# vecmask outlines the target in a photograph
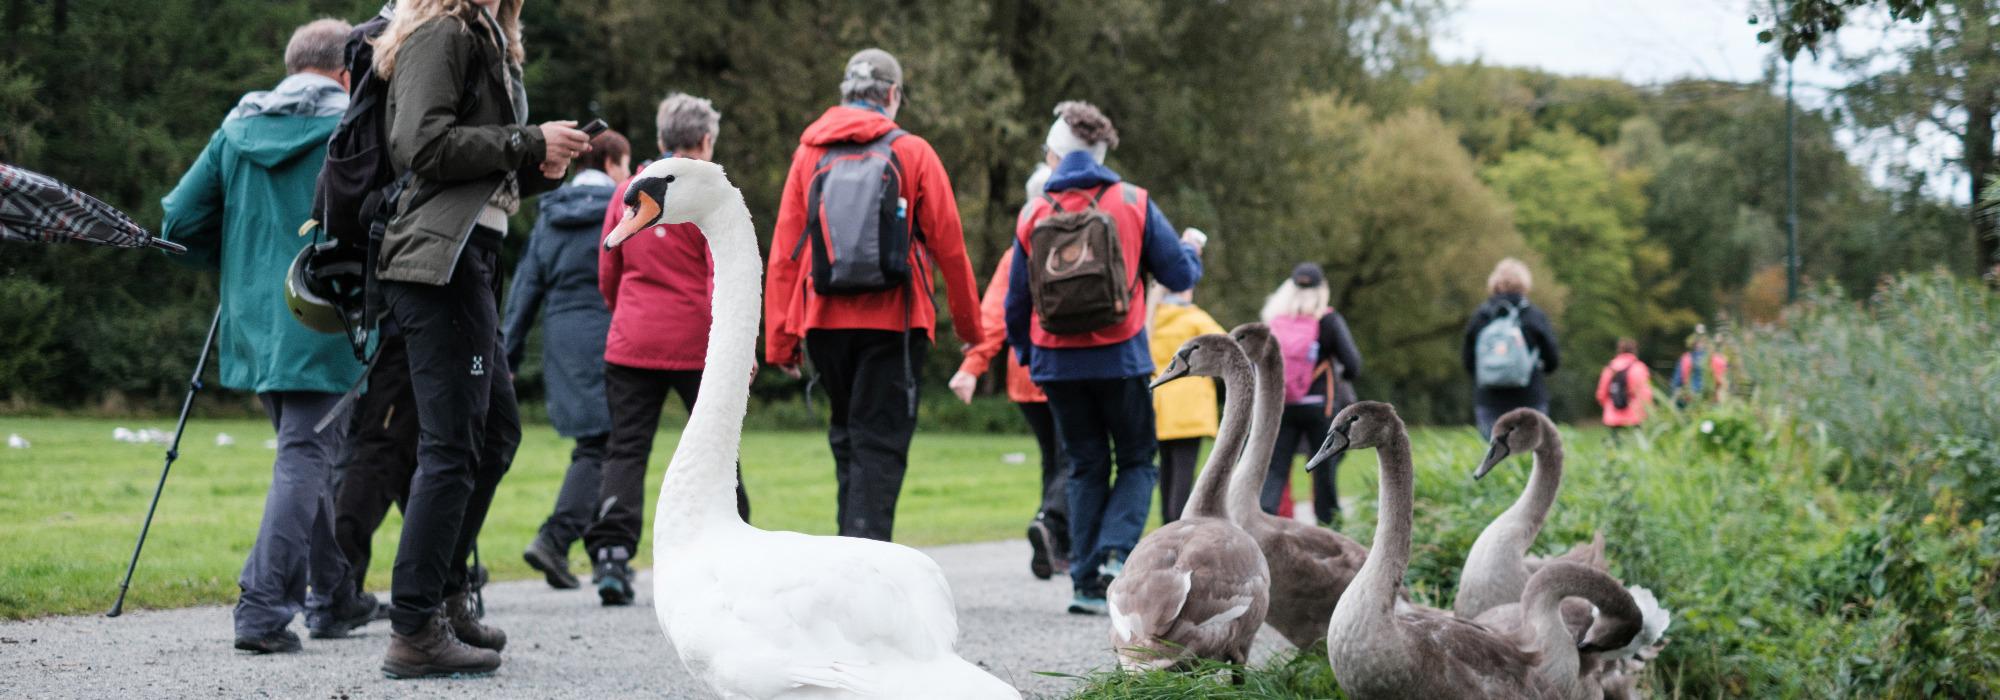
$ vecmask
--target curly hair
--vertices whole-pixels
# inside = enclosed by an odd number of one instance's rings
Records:
[[[401,45],[418,29],[433,20],[447,18],[457,21],[463,27],[471,27],[478,22],[479,10],[472,0],[403,0],[398,3],[389,25],[381,36],[374,40],[374,71],[385,79],[392,77]],[[519,17],[524,0],[502,0],[494,14],[507,40],[507,61],[518,66],[523,63],[525,55],[522,43]],[[490,37],[497,46],[498,37]]]
[[[1057,105],[1054,112],[1068,125],[1076,137],[1093,146],[1102,143],[1111,148],[1118,146],[1118,134],[1111,120],[1096,106],[1084,101],[1066,101]]]

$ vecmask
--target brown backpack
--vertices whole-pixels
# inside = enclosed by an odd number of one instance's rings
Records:
[[[1131,282],[1127,279],[1121,240],[1114,217],[1097,207],[1098,199],[1110,186],[1105,186],[1093,194],[1086,209],[1066,213],[1053,197],[1045,194],[1053,213],[1037,222],[1030,233],[1030,288],[1034,309],[1045,332],[1060,335],[1088,333],[1121,323],[1130,311]]]

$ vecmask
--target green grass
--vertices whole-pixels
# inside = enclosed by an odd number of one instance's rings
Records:
[[[33,442],[31,449],[0,449],[0,572],[0,619],[98,612],[110,607],[158,475],[164,447],[112,441],[114,427],[172,429],[172,419],[0,418],[0,435],[19,434]],[[262,446],[273,434],[267,421],[247,420],[192,420],[163,497],[126,605],[137,609],[233,602],[236,576],[255,537],[274,452]],[[911,465],[899,504],[896,539],[914,546],[1017,538],[1036,507],[1039,477],[1035,443],[1023,428],[1021,434],[919,434],[913,442]],[[744,476],[758,527],[833,535],[835,482],[824,432],[749,432],[743,443]],[[572,446],[544,424],[529,424],[514,465],[502,485],[481,538],[484,563],[501,579],[531,577],[518,555],[551,509]],[[402,521],[394,510],[375,537],[369,588],[385,591]],[[657,440],[649,474],[649,500],[656,491],[679,433],[665,430]],[[1005,453],[1023,453],[1028,461],[1010,465],[1001,459]],[[235,437],[234,446],[215,446],[218,432]],[[639,565],[647,565],[651,548],[642,545]],[[1348,470],[1347,489],[1363,483]]]

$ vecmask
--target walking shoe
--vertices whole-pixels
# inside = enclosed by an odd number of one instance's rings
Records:
[[[376,598],[365,594],[356,594],[335,604],[315,622],[309,626],[309,637],[316,639],[334,639],[345,638],[354,630],[367,624],[375,619],[381,607]]]
[[[376,605],[375,612],[370,621],[385,621],[389,619],[390,615],[391,606],[388,602],[383,602],[373,594],[364,591],[359,593],[359,597],[365,602],[374,602]]]
[[[1049,580],[1058,567],[1055,561],[1055,536],[1046,523],[1037,517],[1027,528],[1026,535],[1032,549],[1030,565],[1031,572],[1038,580]]]
[[[499,628],[482,623],[472,600],[473,594],[468,591],[449,596],[444,601],[443,612],[453,632],[459,640],[469,645],[498,652],[504,649],[507,639],[506,634]]]
[[[501,665],[501,655],[496,651],[469,646],[454,635],[451,625],[442,614],[430,619],[419,632],[409,635],[393,632],[381,669],[391,679],[403,679],[466,675],[480,675],[490,673]]]
[[[548,585],[556,589],[565,590],[579,588],[580,582],[569,570],[569,562],[565,553],[556,550],[538,536],[528,546],[523,554],[523,558],[530,567],[543,574]]]
[[[1108,605],[1106,600],[1109,581],[1102,578],[1091,578],[1073,586],[1073,599],[1068,607],[1068,612],[1075,614],[1096,615],[1105,614]]]
[[[297,635],[286,629],[279,629],[267,635],[256,637],[237,636],[234,642],[234,649],[252,652],[257,655],[276,653],[293,653],[302,650],[301,642]]]
[[[633,575],[626,559],[604,557],[597,562],[594,568],[593,580],[596,584],[601,603],[605,606],[622,606],[629,605],[635,600],[635,593],[631,582]]]
[[[1098,573],[1101,585],[1107,588],[1122,572],[1125,556],[1124,552],[1114,549],[1106,551],[1104,562],[1099,566]]]

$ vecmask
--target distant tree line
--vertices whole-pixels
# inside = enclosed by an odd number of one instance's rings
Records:
[[[1580,416],[1597,369],[1619,336],[1640,337],[1652,362],[1668,363],[1695,322],[1721,317],[1772,319],[1782,299],[1784,107],[1770,84],[1687,81],[1652,87],[1434,59],[1427,40],[1443,3],[1383,0],[1217,3],[1129,0],[766,1],[538,0],[525,5],[533,118],[602,116],[651,155],[653,105],[674,89],[712,98],[725,115],[716,155],[743,190],[765,237],[798,132],[836,99],[840,62],[856,48],[880,44],[903,60],[911,99],[898,121],[933,142],[952,176],[977,273],[983,282],[1007,242],[1054,103],[1089,99],[1117,120],[1123,143],[1109,164],[1152,190],[1176,225],[1201,227],[1213,236],[1197,301],[1227,324],[1252,320],[1263,298],[1299,260],[1320,261],[1368,359],[1361,395],[1395,401],[1417,420],[1459,420],[1470,412],[1457,343],[1493,263],[1508,254],[1529,260],[1538,273],[1535,299],[1557,319],[1570,365],[1557,376],[1557,412]],[[375,1],[267,0],[9,3],[0,51],[0,159],[60,176],[153,223],[159,202],[241,92],[274,84],[288,31],[316,15],[361,19],[380,7]],[[20,407],[157,406],[178,395],[215,298],[215,281],[147,253],[7,244],[0,257],[0,396]],[[1839,113],[1806,110],[1798,123],[1803,258],[1807,277],[1864,289],[1888,271],[1944,265],[1972,273],[1967,211],[1932,199],[1915,176],[1877,188],[1835,143]],[[955,364],[955,348],[941,347],[928,368],[937,387]],[[796,396],[797,387],[764,372],[761,396]]]

